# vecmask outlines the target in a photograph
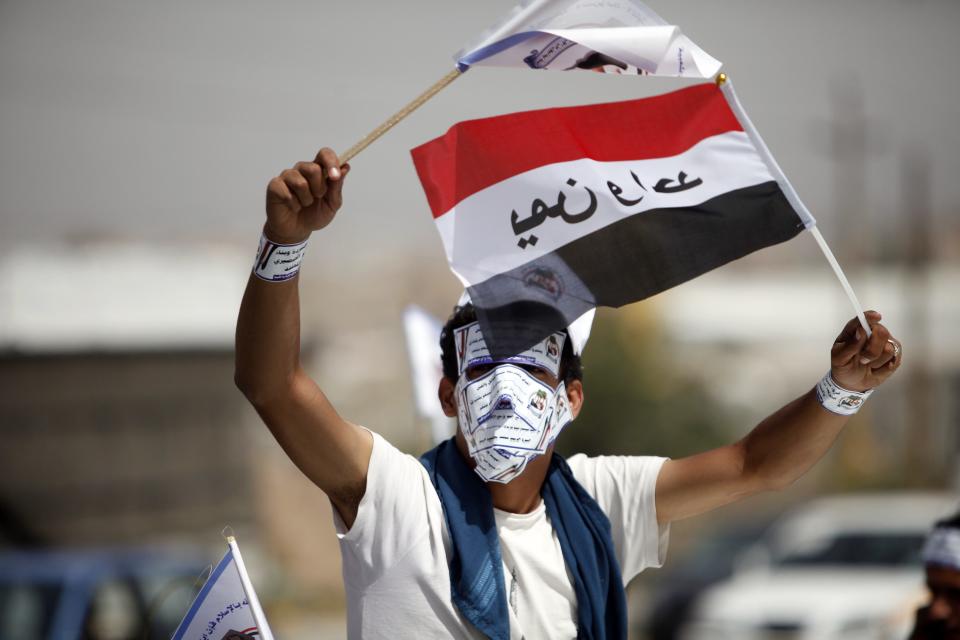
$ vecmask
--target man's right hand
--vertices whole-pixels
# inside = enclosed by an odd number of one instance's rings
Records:
[[[300,320],[298,277],[282,282],[268,282],[250,274],[238,317],[236,336],[236,383],[257,411],[290,458],[312,482],[327,494],[347,527],[352,525],[365,490],[367,471],[374,442],[370,432],[342,418],[300,363]],[[312,232],[329,225],[342,203],[342,185],[350,166],[340,166],[339,159],[331,149],[323,148],[312,162],[300,162],[270,181],[266,197],[266,222],[263,230],[267,238],[275,243],[292,244],[306,240]]]
[[[269,182],[266,195],[266,212],[267,220],[264,231],[269,240],[284,244],[294,244],[306,240],[313,231],[326,227],[333,219],[342,204],[342,189],[344,180],[350,168],[348,164],[341,166],[336,154],[331,148],[322,148],[312,162],[299,162],[291,168],[283,171]]]

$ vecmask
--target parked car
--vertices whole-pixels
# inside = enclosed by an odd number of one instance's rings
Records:
[[[109,550],[43,551],[16,551],[0,554],[0,638],[7,640],[142,640],[146,638],[170,638],[199,588],[198,580],[207,564],[191,553],[137,549]]]
[[[752,547],[739,559],[732,577],[709,588],[698,600],[690,620],[680,633],[683,640],[902,640],[909,631],[914,610],[926,595],[920,555],[925,538],[934,522],[957,508],[958,496],[932,493],[880,493],[829,497],[815,500],[779,519],[762,542]]]
[[[729,526],[700,537],[682,557],[669,559],[664,568],[658,571],[653,586],[652,597],[645,623],[645,636],[651,640],[678,640],[680,632],[690,615],[702,593],[711,586],[730,577],[733,573],[737,554],[757,541],[770,524],[769,519],[761,518],[756,521]]]

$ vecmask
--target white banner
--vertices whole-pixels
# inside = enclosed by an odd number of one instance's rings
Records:
[[[722,65],[683,34],[677,26],[669,24],[639,0],[529,0],[514,9],[510,15],[490,29],[477,41],[457,54],[456,58],[461,71],[475,65],[557,70],[586,70],[604,73],[701,78],[713,78]]]

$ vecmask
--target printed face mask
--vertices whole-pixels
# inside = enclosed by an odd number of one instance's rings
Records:
[[[522,354],[508,359],[474,380],[467,380],[466,369],[470,366],[492,363],[476,324],[457,330],[458,356],[461,372],[456,388],[459,417],[470,455],[477,463],[475,470],[485,481],[507,483],[519,475],[531,459],[544,453],[565,425],[572,420],[565,386],[562,381],[555,390],[513,362],[537,366],[557,375],[565,335],[557,333]]]

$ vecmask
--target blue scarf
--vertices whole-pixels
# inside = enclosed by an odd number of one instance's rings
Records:
[[[491,495],[485,483],[469,467],[451,438],[423,455],[420,460],[427,470],[440,498],[453,545],[453,553],[449,565],[452,599],[462,615],[491,640],[510,640],[509,616],[500,548]],[[547,514],[557,535],[566,566],[573,577],[577,604],[578,638],[589,640],[626,639],[627,625],[625,591],[611,536],[609,520],[596,502],[576,480],[564,459],[554,452],[541,493]]]

